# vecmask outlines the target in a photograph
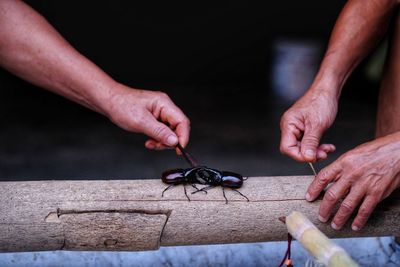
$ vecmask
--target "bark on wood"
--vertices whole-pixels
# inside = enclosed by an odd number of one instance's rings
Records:
[[[313,178],[309,176],[287,176],[285,177],[250,177],[240,191],[250,199],[249,203],[234,191],[225,190],[230,203],[225,204],[221,188],[214,188],[206,194],[200,193],[192,195],[188,185],[187,189],[192,201],[187,201],[182,186],[177,186],[167,191],[162,199],[161,193],[165,186],[160,180],[59,181],[0,182],[0,251],[28,251],[68,249],[73,250],[155,250],[160,246],[252,242],[286,240],[287,229],[278,219],[294,210],[301,211],[320,229],[330,237],[342,237],[400,235],[400,195],[398,191],[377,207],[367,226],[362,231],[353,232],[348,225],[344,230],[336,231],[326,224],[320,223],[317,219],[319,201],[310,204],[304,200],[305,190]]]

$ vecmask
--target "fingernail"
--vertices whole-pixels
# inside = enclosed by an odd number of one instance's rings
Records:
[[[337,226],[336,224],[332,222],[331,225],[332,228],[336,230],[339,230],[338,224]]]
[[[312,201],[311,195],[308,193],[307,192],[305,197],[307,201]]]
[[[351,227],[353,231],[357,231],[361,229],[357,226],[353,225],[351,226],[353,227]]]
[[[319,220],[324,223],[328,221],[328,218],[325,218],[320,215],[318,216],[318,220]]]
[[[305,155],[308,157],[313,158],[315,158],[316,152],[310,149],[309,149],[305,151]]]
[[[167,145],[172,146],[176,145],[178,141],[177,137],[174,135],[170,135],[167,139]]]

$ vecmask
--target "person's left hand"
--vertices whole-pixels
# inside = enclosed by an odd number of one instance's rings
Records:
[[[337,230],[343,227],[355,209],[359,206],[357,215],[352,224],[352,230],[360,230],[366,223],[373,210],[379,202],[390,195],[396,188],[400,187],[400,132],[392,134],[361,145],[347,152],[334,162],[320,171],[309,187],[306,196],[307,201],[314,201],[330,182],[334,184],[326,191],[320,206],[319,213],[319,220],[323,222],[328,222],[335,205],[343,199],[338,210],[331,223],[332,228]]]

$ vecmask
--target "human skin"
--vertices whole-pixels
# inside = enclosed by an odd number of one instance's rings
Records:
[[[145,146],[150,149],[163,149],[167,147],[174,147],[179,143],[185,147],[189,141],[190,121],[165,93],[131,88],[115,81],[97,66],[78,52],[39,14],[23,2],[18,0],[0,0],[0,66],[23,79],[50,91],[63,96],[86,107],[104,115],[117,125],[126,130],[145,134],[151,138],[145,142]]]
[[[338,103],[342,88],[352,71],[367,54],[373,49],[386,33],[390,23],[393,23],[394,29],[391,41],[391,47],[381,87],[377,123],[377,139],[359,146],[347,152],[331,164],[319,172],[307,190],[306,199],[313,202],[329,184],[334,183],[325,193],[319,209],[319,219],[323,222],[327,222],[331,216],[334,208],[341,200],[340,207],[332,219],[331,226],[335,229],[341,229],[353,212],[358,208],[356,217],[352,223],[352,230],[359,230],[364,226],[377,204],[400,186],[400,112],[400,80],[398,75],[400,60],[399,49],[400,27],[398,11],[399,1],[383,0],[349,0],[340,15],[333,30],[327,51],[314,82],[304,96],[299,99],[281,118],[281,152],[301,162],[313,162],[324,159],[336,148],[331,144],[320,144],[321,135],[332,125],[337,113]]]

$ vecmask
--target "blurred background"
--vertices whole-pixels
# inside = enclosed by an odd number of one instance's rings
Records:
[[[180,3],[165,1],[70,1],[28,0],[27,2],[43,15],[76,49],[93,61],[118,81],[132,87],[166,92],[192,121],[191,139],[188,149],[202,164],[223,170],[235,171],[247,176],[296,175],[312,174],[307,164],[297,162],[279,154],[279,121],[282,114],[309,86],[318,68],[336,18],[346,1],[215,1],[211,5],[200,1]],[[104,117],[67,100],[23,81],[0,69],[0,180],[85,179],[118,179],[159,178],[164,170],[186,166],[185,162],[171,151],[149,151],[144,148],[145,137],[119,129]],[[269,266],[276,266],[286,245],[282,242],[274,243],[162,248],[155,252],[129,253],[65,252],[7,253],[0,256],[0,266]],[[348,150],[373,138],[377,96],[381,69],[385,55],[384,41],[356,70],[344,88],[337,120],[322,140],[337,145],[337,150],[328,160],[316,164],[317,171]],[[392,238],[371,238],[340,241],[363,266],[399,266],[400,259],[395,258]],[[297,244],[293,254],[300,265],[305,263],[308,256]]]
[[[296,162],[279,154],[279,119],[282,114],[309,86],[317,70],[335,20],[345,1],[282,1],[268,2],[218,1],[210,5],[199,2],[182,3],[141,1],[64,1],[28,0],[27,2],[43,15],[76,49],[93,61],[118,81],[132,87],[166,92],[192,121],[191,139],[188,149],[201,163],[211,167],[239,172],[247,176],[294,175],[312,173],[307,165]],[[58,96],[29,84],[0,69],[0,180],[70,179],[119,179],[158,178],[163,170],[187,165],[171,151],[155,152],[144,149],[145,136],[126,132],[116,127],[106,118]],[[319,169],[349,149],[373,137],[380,63],[384,53],[370,57],[352,75],[344,91],[337,120],[331,129],[324,137],[324,141],[336,144],[338,149],[327,162],[316,164]]]

